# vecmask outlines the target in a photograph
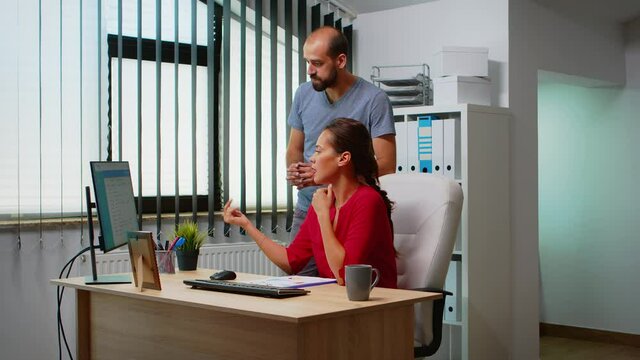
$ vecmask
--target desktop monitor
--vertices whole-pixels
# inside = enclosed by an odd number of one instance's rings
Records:
[[[90,165],[94,188],[95,203],[98,213],[101,234],[99,238],[99,248],[105,253],[120,247],[128,243],[128,232],[138,230],[137,216],[130,171],[128,161],[113,162],[91,161]],[[92,222],[90,222],[91,246],[92,276],[87,277],[85,283],[90,284],[121,283],[131,283],[131,275],[104,275],[98,276],[96,269]],[[88,215],[91,215],[90,193],[87,186]]]
[[[128,243],[127,232],[138,230],[137,216],[130,172],[128,162],[95,162],[90,162],[96,204],[101,233],[99,240],[100,249],[106,253]]]

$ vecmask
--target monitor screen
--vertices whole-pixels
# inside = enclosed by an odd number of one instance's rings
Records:
[[[138,230],[137,217],[132,184],[128,162],[122,162],[90,162],[94,188],[95,199],[101,231],[100,248],[103,252],[108,252],[128,243],[127,232]]]

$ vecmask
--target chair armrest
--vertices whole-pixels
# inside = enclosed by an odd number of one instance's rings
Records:
[[[432,326],[433,338],[431,343],[417,347],[414,347],[414,358],[417,358],[430,356],[436,353],[440,346],[442,338],[442,332],[444,308],[446,296],[453,296],[451,292],[442,289],[434,288],[430,288],[416,288],[411,290],[418,291],[429,292],[442,294],[442,298],[433,300],[433,307]]]

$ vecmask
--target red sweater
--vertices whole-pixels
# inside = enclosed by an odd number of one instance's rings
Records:
[[[361,185],[341,208],[335,232],[336,237],[344,247],[345,253],[344,263],[340,270],[340,276],[344,279],[344,266],[352,264],[368,264],[379,270],[380,276],[378,287],[397,288],[397,275],[392,231],[385,204],[379,193],[371,186]],[[300,272],[313,255],[315,259],[320,277],[335,278],[330,268],[326,256],[317,215],[311,205],[307,216],[294,240],[287,249],[288,261],[293,273]],[[333,205],[330,210],[330,216],[332,224],[335,217],[336,209]]]

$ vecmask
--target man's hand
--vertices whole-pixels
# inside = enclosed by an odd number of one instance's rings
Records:
[[[312,168],[310,163],[297,162],[290,165],[287,170],[287,179],[291,185],[296,186],[298,190],[308,186],[316,185],[313,179],[316,171]]]

